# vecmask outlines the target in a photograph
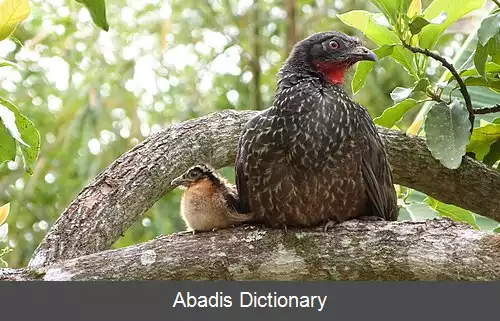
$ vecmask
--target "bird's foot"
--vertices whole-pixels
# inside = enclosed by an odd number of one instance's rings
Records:
[[[329,228],[333,227],[339,223],[338,221],[334,220],[328,220],[325,224],[323,228],[323,232],[326,233],[327,233]]]
[[[384,221],[384,219],[382,217],[378,216],[360,216],[362,217],[358,217],[357,219],[363,221]]]

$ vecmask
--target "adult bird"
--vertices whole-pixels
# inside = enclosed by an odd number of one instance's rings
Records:
[[[365,47],[356,39],[339,32],[332,31],[315,34],[297,43],[278,74],[279,79],[273,106],[260,113],[247,123],[239,140],[236,164],[236,180],[240,201],[239,212],[253,212],[257,220],[271,227],[328,225],[354,218],[371,218],[396,221],[398,215],[397,200],[390,169],[381,139],[367,110],[349,97],[342,87],[344,74],[349,67],[361,60],[377,61],[376,55]]]

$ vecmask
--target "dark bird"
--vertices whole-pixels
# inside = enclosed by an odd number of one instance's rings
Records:
[[[315,34],[297,43],[278,74],[279,79],[273,106],[260,113],[247,123],[239,140],[236,164],[237,188],[240,200],[239,209],[240,213],[253,212],[256,219],[272,227],[301,226],[315,226],[324,223],[330,224],[356,218],[369,218],[389,220],[396,220],[398,214],[397,199],[387,158],[381,139],[367,110],[349,97],[342,87],[344,74],[349,67],[361,60],[377,61],[376,55],[365,47],[356,39],[339,32],[324,32]]]
[[[218,229],[226,228],[242,224],[251,217],[247,214],[239,214],[236,210],[238,200],[236,188],[216,172],[210,165],[200,164],[190,168],[182,175],[173,180],[171,184],[175,186],[182,186],[186,188],[181,201],[181,215],[186,224],[189,231],[208,231]]]

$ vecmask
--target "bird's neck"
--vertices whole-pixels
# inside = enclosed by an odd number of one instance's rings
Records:
[[[314,64],[319,73],[320,73],[329,81],[333,84],[337,84],[342,85],[344,82],[344,76],[346,72],[348,67],[344,65],[333,64],[326,62],[314,62]]]

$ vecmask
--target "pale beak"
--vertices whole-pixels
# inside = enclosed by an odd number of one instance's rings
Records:
[[[173,186],[177,186],[181,185],[187,181],[181,176],[178,177],[171,181],[171,185]]]

